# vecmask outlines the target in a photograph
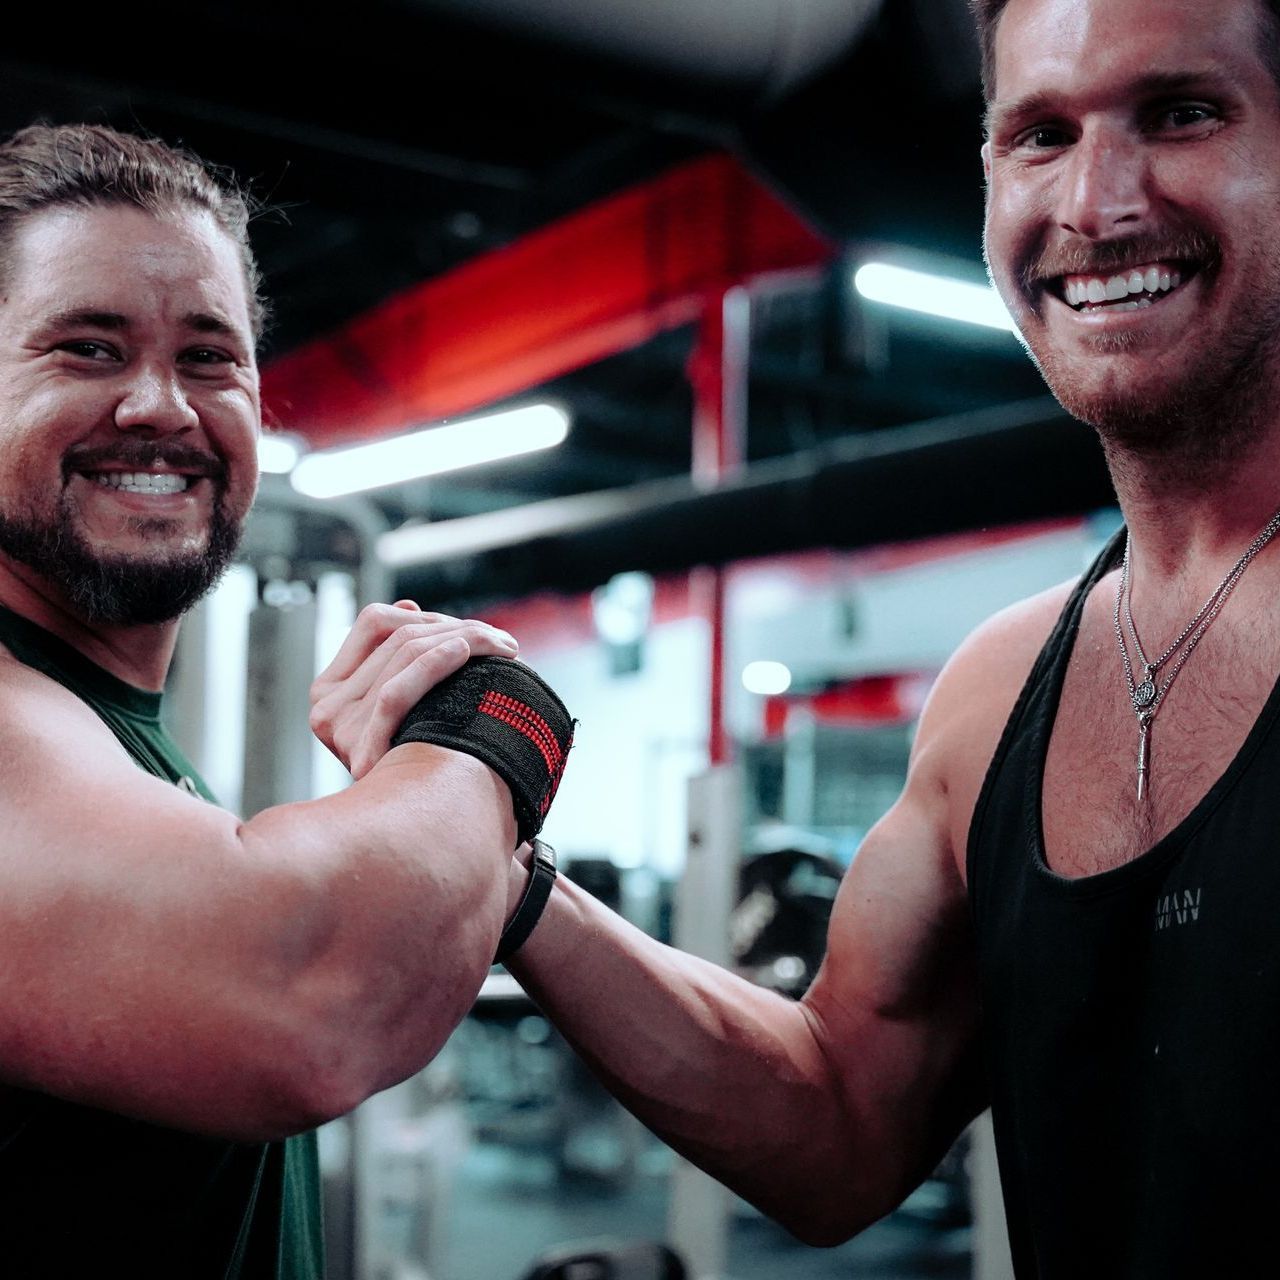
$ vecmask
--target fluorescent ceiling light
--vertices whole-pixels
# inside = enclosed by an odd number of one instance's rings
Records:
[[[265,433],[260,436],[258,443],[258,458],[260,471],[266,473],[285,474],[291,471],[302,455],[303,447],[301,443],[296,437],[281,433]]]
[[[868,263],[859,268],[854,277],[855,286],[860,294],[869,300],[957,321],[1013,332],[1016,326],[993,287],[934,275],[881,263]]]
[[[790,687],[792,682],[792,674],[788,667],[781,662],[771,661],[756,661],[747,664],[742,673],[742,683],[748,692],[765,696],[784,694]]]
[[[548,404],[539,404],[378,440],[368,444],[310,453],[298,463],[290,478],[294,488],[309,497],[329,498],[465,468],[559,445],[568,435],[569,417],[561,408]]]

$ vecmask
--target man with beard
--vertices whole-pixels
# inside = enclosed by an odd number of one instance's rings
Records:
[[[1020,1278],[1251,1276],[1270,1251],[1280,1125],[1280,941],[1277,937],[1280,713],[1280,551],[1270,546],[1280,521],[1280,6],[1275,0],[976,0],[988,99],[986,249],[991,273],[1054,393],[1101,437],[1128,528],[1084,576],[994,617],[963,645],[938,680],[917,732],[905,794],[861,846],[833,911],[826,962],[808,994],[794,1005],[642,937],[563,880],[513,971],[622,1100],[672,1145],[810,1242],[835,1243],[883,1215],[917,1184],[979,1108],[992,1104],[1015,1262]]]
[[[421,1068],[471,1005],[527,877],[512,865],[520,797],[495,745],[486,759],[435,745],[428,732],[392,749],[391,736],[425,694],[476,657],[480,668],[517,652],[512,637],[483,625],[421,612],[409,602],[367,608],[316,688],[313,727],[357,779],[342,795],[267,810],[245,823],[216,806],[159,724],[159,700],[181,613],[214,582],[230,558],[256,486],[260,418],[255,343],[262,319],[243,197],[186,154],[102,128],[34,126],[0,145],[0,749],[0,1010],[0,1269],[12,1276],[71,1276],[116,1269],[138,1277],[321,1277],[315,1126]]]

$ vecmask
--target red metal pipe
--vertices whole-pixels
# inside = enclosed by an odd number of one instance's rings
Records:
[[[733,286],[707,297],[688,369],[693,392],[692,472],[695,482],[712,489],[744,462],[749,343],[749,295],[744,287]],[[725,719],[725,570],[706,566],[692,572],[690,585],[696,609],[707,619],[710,638],[710,673],[708,754],[712,767],[730,762],[731,750]]]
[[[264,400],[281,424],[320,446],[389,432],[471,412],[638,344],[667,329],[697,320],[708,296],[761,274],[813,266],[829,260],[834,249],[727,155],[708,155],[586,208],[391,298],[333,334],[285,354],[263,370]]]

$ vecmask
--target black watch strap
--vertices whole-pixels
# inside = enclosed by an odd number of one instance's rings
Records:
[[[494,963],[503,963],[525,943],[538,922],[549,898],[556,876],[556,855],[553,847],[536,838],[532,842],[533,857],[528,885],[500,938]]]

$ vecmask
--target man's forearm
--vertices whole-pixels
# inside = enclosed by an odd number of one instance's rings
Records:
[[[851,1217],[849,1168],[854,1138],[842,1095],[804,1008],[713,965],[661,945],[626,923],[573,884],[561,878],[533,938],[507,963],[530,994],[618,1098],[670,1145],[798,1233],[815,1239],[849,1234],[861,1224]],[[815,1201],[834,1194],[840,1206],[825,1206]],[[825,1224],[834,1215],[843,1225],[830,1231]]]

